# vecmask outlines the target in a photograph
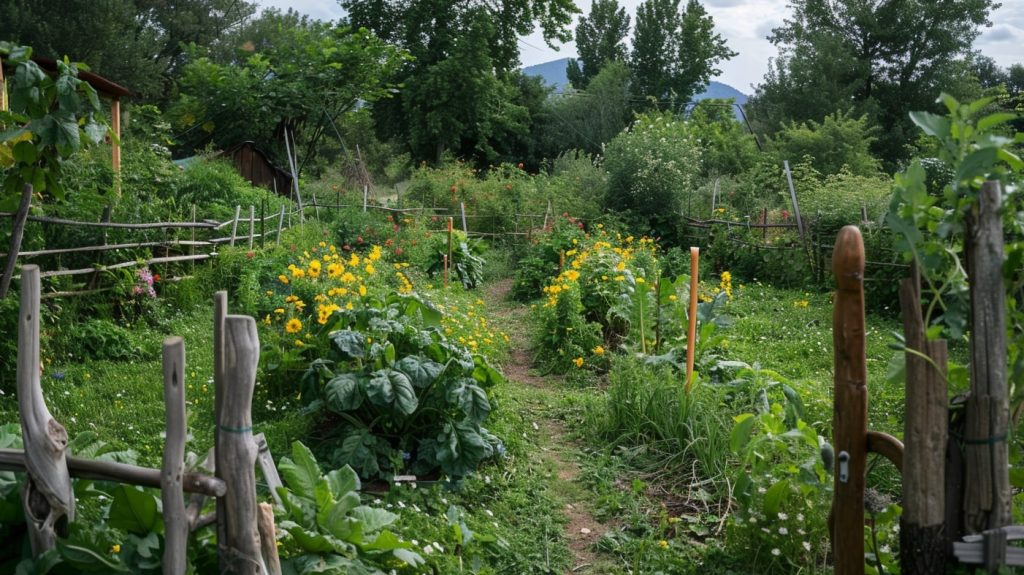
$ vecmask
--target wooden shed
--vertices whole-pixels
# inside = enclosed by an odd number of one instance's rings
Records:
[[[257,148],[254,142],[248,141],[236,145],[224,151],[220,155],[230,157],[238,172],[255,186],[263,187],[285,196],[289,195],[292,179],[289,173],[275,166],[263,152]]]

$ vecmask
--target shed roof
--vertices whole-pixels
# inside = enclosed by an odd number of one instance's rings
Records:
[[[122,97],[130,97],[136,95],[131,90],[116,83],[97,74],[83,70],[79,70],[78,78],[86,82],[90,85],[102,96],[114,99],[118,99]],[[33,56],[31,60],[47,73],[56,73],[58,67],[57,61],[51,58]],[[3,65],[9,67],[10,65],[8,61],[4,60]]]

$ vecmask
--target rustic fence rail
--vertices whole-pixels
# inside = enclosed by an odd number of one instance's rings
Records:
[[[187,432],[185,414],[185,346],[181,337],[169,337],[163,344],[163,377],[166,412],[166,436],[162,467],[157,469],[73,457],[67,453],[68,431],[49,413],[42,391],[39,348],[41,273],[36,265],[26,265],[22,271],[18,335],[17,390],[24,449],[0,449],[0,470],[26,473],[22,499],[33,555],[38,556],[57,545],[57,524],[75,519],[76,500],[71,481],[75,477],[160,488],[165,528],[165,547],[162,566],[164,575],[181,575],[187,571],[186,546],[191,532],[215,522],[218,530],[218,551],[223,573],[280,575],[272,513],[257,500],[256,473],[257,461],[267,484],[273,491],[281,482],[263,437],[252,435],[251,403],[260,348],[253,317],[226,315],[226,294],[220,291],[215,297],[215,381],[218,440],[207,461],[215,461],[216,477],[186,471],[184,461]],[[200,516],[205,497],[216,497],[217,511]],[[185,493],[193,493],[186,508]]]

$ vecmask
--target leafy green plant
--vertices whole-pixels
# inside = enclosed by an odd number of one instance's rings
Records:
[[[312,453],[299,441],[292,444],[292,458],[281,458],[279,469],[287,486],[277,488],[285,507],[283,516],[279,518],[280,529],[288,534],[284,538],[284,564],[297,573],[373,574],[384,570],[423,565],[423,558],[411,550],[414,545],[400,539],[387,528],[397,522],[398,516],[390,511],[362,505],[359,493],[361,486],[358,475],[348,465],[323,475]]]
[[[481,255],[486,252],[486,244],[479,240],[469,240],[463,232],[456,230],[452,230],[452,260],[449,264],[449,273],[461,283],[465,289],[473,289],[483,283],[486,261]],[[436,277],[444,272],[444,261],[448,254],[448,243],[447,236],[442,234],[434,234],[431,243],[433,255],[426,273]]]
[[[421,476],[441,472],[451,477],[462,477],[473,471],[480,462],[492,456],[501,442],[482,427],[492,408],[487,389],[503,382],[502,376],[483,356],[470,353],[463,345],[449,341],[440,330],[441,313],[416,297],[393,294],[358,309],[336,311],[323,329],[330,344],[324,346],[323,355],[311,363],[301,382],[304,397],[338,416],[343,429],[341,443],[333,452],[334,461],[354,466],[367,478],[410,472]]]

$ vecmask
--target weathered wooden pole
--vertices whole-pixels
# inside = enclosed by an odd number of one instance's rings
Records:
[[[260,537],[262,557],[266,566],[268,575],[282,575],[282,569],[278,552],[274,520],[273,507],[268,503],[260,503],[258,509],[257,525]]]
[[[447,248],[448,252],[447,256],[449,265],[453,264],[453,218],[449,216],[447,223],[447,239],[448,243]]]
[[[804,235],[805,237],[803,222],[800,213],[796,194],[789,165],[788,160],[784,160],[784,167],[788,185],[794,209],[794,213],[797,223],[801,241],[804,241]]]
[[[8,251],[3,273],[0,283],[0,300],[6,297],[15,268],[16,261],[19,253],[23,237],[24,227],[27,220],[33,192],[32,184],[25,184],[22,193],[18,209],[13,220],[10,247]]]
[[[216,469],[227,485],[222,515],[218,512],[217,521],[224,524],[225,539],[218,544],[222,554],[222,570],[225,566],[228,573],[255,575],[263,569],[257,525],[257,499],[255,473],[257,450],[252,434],[251,406],[259,357],[259,342],[255,320],[247,316],[229,315],[224,319],[222,361],[221,367],[224,387],[220,397],[221,402],[217,417]]]
[[[186,514],[184,494],[182,484],[185,468],[184,462],[186,435],[184,376],[185,372],[185,350],[183,338],[173,337],[165,340],[163,346],[164,399],[166,408],[166,432],[161,479],[162,510],[165,526],[165,546],[162,565],[164,575],[179,575],[186,573],[187,563],[186,552],[190,525]]]
[[[464,202],[460,202],[460,208],[462,225],[464,233],[468,234],[468,229]]]
[[[945,340],[927,341],[921,309],[919,269],[914,264],[910,278],[902,280],[900,294],[905,340],[906,377],[902,499],[903,513],[900,520],[900,550],[901,572],[907,575],[926,575],[944,572],[946,556],[945,494],[947,430],[948,422],[947,346]]]
[[[225,338],[224,334],[227,311],[227,291],[217,291],[214,296],[213,323],[213,335],[214,397],[215,426],[214,431],[214,473],[216,478],[226,482],[224,470],[219,464],[221,451],[221,436],[219,418],[223,410],[223,398],[225,386]],[[225,520],[219,520],[216,525],[218,545],[223,546],[226,539]],[[226,518],[225,497],[217,497],[215,511],[217,518]],[[228,568],[227,559],[223,553],[219,553],[219,572],[224,573]]]
[[[964,508],[965,529],[971,534],[1008,525],[1012,519],[1007,436],[1009,419],[1005,311],[1005,294],[1001,271],[1004,259],[1004,243],[1000,216],[1001,190],[999,183],[990,181],[982,184],[978,202],[967,216],[965,237],[971,310],[970,337],[970,370],[971,392],[967,402],[965,439],[966,469]]]
[[[27,476],[22,492],[22,500],[33,555],[37,557],[56,546],[56,525],[60,520],[73,521],[75,514],[75,499],[65,458],[68,441],[67,431],[49,412],[43,396],[40,378],[39,332],[40,318],[40,273],[37,265],[25,265],[22,270],[18,335],[17,370],[17,396],[20,415]]]
[[[257,448],[257,460],[265,482],[267,487],[276,503],[283,506],[281,496],[278,492],[278,488],[284,486],[281,480],[266,440],[265,435],[261,433],[254,436],[254,442]]]
[[[297,157],[297,151],[294,140],[294,133],[291,134],[291,139],[289,139],[289,129],[286,127],[284,131],[284,136],[286,148],[286,153],[288,157],[292,178],[293,187],[299,212],[299,216],[300,222],[304,222],[304,209],[300,191],[298,173],[296,169]]]
[[[279,216],[277,229],[276,236],[276,245],[280,246],[282,228],[283,228],[285,212],[285,206],[282,204]]]
[[[111,130],[113,134],[112,159],[112,169],[114,173],[114,186],[115,196],[119,198],[121,195],[121,165],[122,161],[121,138],[121,110],[119,98],[115,97],[111,104]]]
[[[249,224],[248,247],[249,251],[253,249],[254,240],[255,220],[255,209],[254,205],[250,205]]]
[[[7,95],[6,84],[4,76],[3,67],[3,61],[1,56],[0,59],[0,112],[7,111],[8,107],[7,102]]]
[[[230,241],[229,245],[233,247],[235,244],[236,239],[238,222],[240,217],[241,211],[241,206],[236,204],[236,209],[232,225]]]
[[[443,254],[443,262],[444,282],[444,286],[447,290],[449,283],[449,264],[450,262],[447,254]]]
[[[692,386],[696,343],[697,310],[699,294],[698,276],[699,272],[699,247],[690,247],[691,263],[691,269],[689,303],[688,331],[686,364],[685,389],[688,394]]]
[[[863,292],[864,256],[863,242],[859,229],[854,226],[846,226],[838,233],[833,254],[833,269],[836,281],[833,318],[834,374],[833,444],[836,456],[831,524],[835,575],[860,575],[864,574],[864,491],[866,483],[867,423],[867,388],[864,296]]]

